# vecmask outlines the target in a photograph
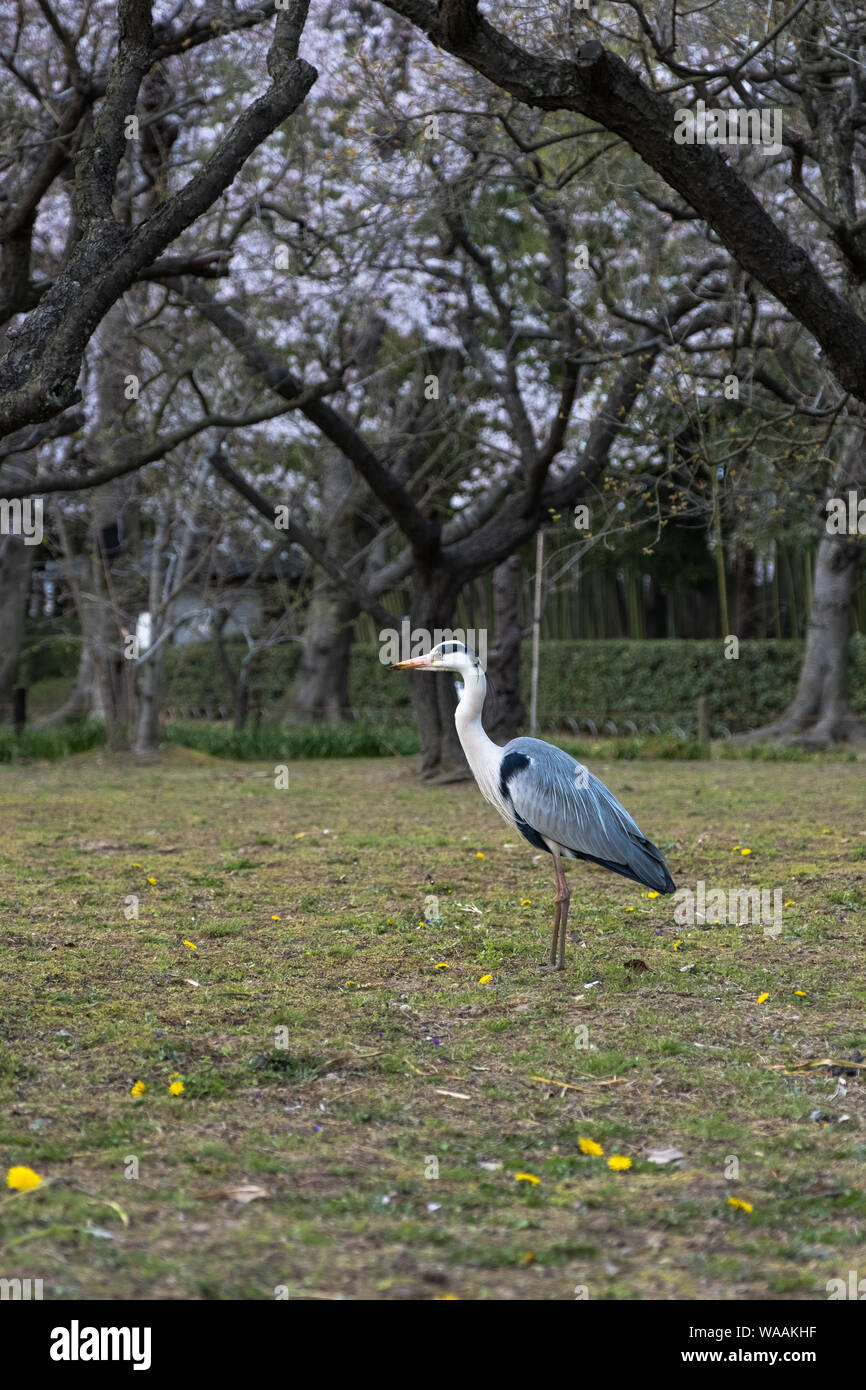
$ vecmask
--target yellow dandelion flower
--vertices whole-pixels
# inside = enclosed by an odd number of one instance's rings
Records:
[[[648,892],[647,897],[651,899],[656,898],[661,895],[657,891],[653,890]]]
[[[7,1171],[7,1183],[10,1189],[21,1191],[28,1191],[34,1189],[42,1183],[42,1178],[27,1166],[14,1166]]]
[[[492,974],[486,974],[479,978],[479,983],[484,984],[491,982],[492,978]]]
[[[358,983],[353,980],[354,979],[350,979],[345,982],[346,986],[355,985]]]
[[[829,828],[825,828],[820,832],[823,834],[827,834],[831,833]]]
[[[769,993],[765,992],[758,996],[757,1001],[758,1004],[762,1004],[770,998]]]
[[[434,1296],[433,1301],[459,1301],[459,1296],[452,1293],[445,1293],[445,1294]]]
[[[391,919],[386,919],[386,925],[393,925],[393,920]]]
[[[198,950],[196,944],[187,939],[183,940],[183,945],[193,950]]]
[[[608,1167],[614,1171],[624,1171],[628,1169],[632,1166],[632,1160],[627,1156],[615,1154],[608,1159]]]
[[[579,1137],[578,1142],[581,1152],[586,1155],[593,1156],[602,1156],[604,1151],[602,1146],[595,1141],[589,1138]]]
[[[740,845],[738,844],[737,844],[732,847],[734,852],[740,849]]]
[[[179,1073],[173,1073],[169,1075],[169,1081],[171,1081],[180,1078],[181,1074]]]
[[[532,905],[530,899],[525,899],[521,900],[521,906],[525,906]]]
[[[281,916],[274,914],[271,915],[271,920],[276,921],[280,921],[282,920]]]
[[[750,855],[752,851],[750,848],[742,848],[740,852],[744,856]]]
[[[178,1080],[171,1083],[169,1087],[169,1094],[173,1096],[181,1095],[184,1091],[184,1083]]]
[[[475,857],[479,859],[484,859],[485,857],[484,853],[479,851],[480,852],[476,852],[476,856]]]
[[[155,886],[157,882],[156,878],[151,876],[152,877],[148,877],[148,883]]]
[[[451,968],[449,963],[441,962],[436,964],[435,968],[438,970],[441,969],[447,969]]]
[[[131,1094],[135,1097],[139,1097],[146,1092],[147,1088],[144,1082],[138,1079],[133,1085],[131,1089]]]
[[[633,909],[635,908],[630,906],[625,908],[626,913],[627,912],[632,912],[636,909]]]
[[[297,840],[304,837],[305,836],[305,832],[299,832],[294,835],[294,838]]]
[[[537,1176],[527,1173],[518,1173],[514,1175],[515,1181],[522,1182],[528,1182],[530,1185],[535,1186],[539,1185],[541,1180]]]
[[[799,989],[794,991],[795,995],[802,997],[806,997],[808,992]]]
[[[732,1197],[728,1197],[728,1204],[735,1209],[750,1213],[753,1211],[753,1206],[751,1203]]]
[[[141,863],[132,863],[132,867],[137,869],[141,869],[143,867]]]
[[[682,939],[678,939],[672,943],[672,949],[677,950],[682,943]]]
[[[794,900],[789,900],[784,903],[784,907],[788,907],[794,905],[796,905],[795,904]]]

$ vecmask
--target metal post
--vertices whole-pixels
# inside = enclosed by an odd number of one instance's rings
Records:
[[[538,690],[540,625],[542,606],[542,583],[544,540],[543,530],[539,529],[537,536],[533,622],[533,638],[531,684],[530,723],[530,734],[534,736],[537,731],[537,698]]]

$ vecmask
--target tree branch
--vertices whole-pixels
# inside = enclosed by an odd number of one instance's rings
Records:
[[[315,563],[319,565],[337,585],[349,594],[378,622],[388,625],[395,621],[394,615],[388,612],[373,594],[369,592],[356,574],[350,574],[330,556],[326,549],[310,531],[300,523],[290,519],[288,527],[280,527],[280,533],[288,543],[295,543],[301,546]],[[209,454],[209,461],[214,470],[267,521],[274,527],[276,518],[275,505],[268,502],[262,493],[230,465],[224,457],[218,444]]]
[[[160,459],[188,440],[205,431],[214,428],[230,429],[243,428],[285,415],[297,406],[297,402],[277,407],[270,407],[241,416],[213,413],[197,420],[156,442],[141,453],[83,476],[75,477],[56,475],[35,479],[26,487],[17,487],[3,491],[2,496],[8,500],[52,493],[64,493],[87,490],[136,471]],[[333,379],[300,393],[299,401],[335,389],[339,382]],[[6,453],[22,452],[19,447]],[[78,425],[61,432],[69,433]]]
[[[418,556],[429,558],[439,544],[439,527],[436,521],[423,516],[393,471],[387,468],[349,422],[331,406],[322,401],[311,401],[297,407],[341,452],[354,466],[403,531]],[[244,319],[232,308],[215,300],[205,286],[185,279],[177,286],[184,298],[198,307],[203,315],[239,353],[251,374],[262,379],[272,391],[286,399],[297,399],[300,389],[297,379],[253,331]]]
[[[91,147],[77,191],[79,206],[90,219],[62,274],[21,326],[9,331],[10,349],[0,365],[0,438],[28,423],[43,420],[67,407],[72,397],[84,351],[92,333],[108,309],[181,232],[192,224],[230,185],[250,154],[300,106],[317,76],[316,70],[297,57],[298,42],[308,8],[308,0],[290,0],[290,8],[279,11],[267,63],[272,79],[269,89],[243,112],[199,171],[127,237],[105,212],[106,184],[118,140],[117,130],[107,131],[108,152]],[[143,0],[125,0],[126,46],[115,62],[119,73],[110,108],[116,119],[140,67],[146,39]]]
[[[386,0],[390,9],[413,23],[436,43],[467,63],[498,86],[534,108],[576,111],[619,135],[704,218],[743,268],[766,287],[816,338],[842,386],[866,402],[866,324],[822,276],[808,255],[769,216],[745,182],[717,149],[709,145],[674,143],[674,110],[664,94],[651,90],[624,61],[595,39],[580,45],[573,63],[539,56],[518,46],[481,18],[471,31],[454,41],[430,0]]]

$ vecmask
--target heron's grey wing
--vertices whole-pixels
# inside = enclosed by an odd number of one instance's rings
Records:
[[[637,824],[602,781],[562,750],[539,739],[517,738],[505,746],[502,767],[503,792],[507,794],[524,835],[522,822],[543,840],[550,840],[577,857],[588,859],[663,893],[675,888],[661,852],[644,836]]]

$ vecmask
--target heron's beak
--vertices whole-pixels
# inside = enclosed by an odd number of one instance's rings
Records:
[[[395,663],[389,666],[389,670],[406,669],[420,669],[433,667],[433,659],[432,652],[406,661]]]

